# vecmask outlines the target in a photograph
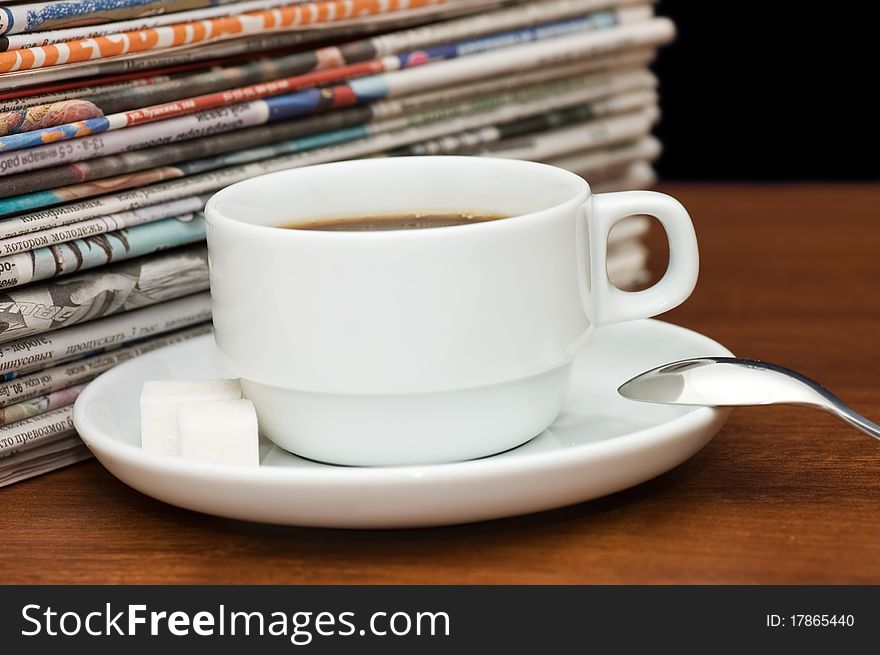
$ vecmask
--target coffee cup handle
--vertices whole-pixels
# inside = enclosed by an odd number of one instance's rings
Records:
[[[592,195],[582,208],[583,216],[586,221],[590,247],[589,271],[591,308],[586,308],[594,324],[598,326],[651,317],[674,308],[688,298],[697,283],[699,260],[696,236],[689,214],[677,200],[665,194],[648,191],[626,191]],[[623,291],[612,284],[608,277],[606,267],[609,232],[617,222],[627,217],[641,214],[655,216],[666,231],[669,247],[669,266],[663,278],[648,289],[632,292]]]

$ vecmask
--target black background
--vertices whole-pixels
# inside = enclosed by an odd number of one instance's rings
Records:
[[[0,587],[0,643],[7,654],[77,653],[123,655],[208,652],[208,648],[224,653],[371,653],[392,654],[522,653],[548,655],[607,653],[854,653],[875,651],[880,631],[876,617],[880,587],[809,586],[772,587],[662,586],[653,587],[575,586],[420,587],[330,586],[104,587]],[[317,636],[302,649],[283,637],[199,637],[191,630],[187,637],[172,637],[165,628],[154,638],[141,626],[137,637],[91,637],[81,633],[76,637],[21,636],[36,627],[22,618],[22,608],[33,603],[42,609],[28,612],[35,617],[50,606],[58,614],[75,610],[81,615],[105,609],[110,602],[113,617],[130,603],[147,605],[141,616],[152,611],[208,611],[218,616],[221,603],[227,611],[299,612],[313,611],[309,632],[315,633],[314,618],[319,611],[355,612],[354,624],[366,627],[373,612],[446,611],[450,618],[450,637],[384,636]],[[814,615],[853,615],[853,627],[794,627],[789,616],[794,613]],[[767,615],[776,613],[788,623],[775,629],[767,627]]]
[[[793,2],[780,0],[721,2],[710,0],[660,0],[656,12],[672,18],[678,27],[677,41],[661,50],[653,68],[660,78],[661,118],[655,132],[665,146],[657,168],[662,178],[669,180],[870,180],[880,178],[880,34],[875,2]]]

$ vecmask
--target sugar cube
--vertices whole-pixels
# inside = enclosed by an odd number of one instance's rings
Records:
[[[248,399],[183,402],[178,405],[177,416],[181,447],[181,454],[183,458],[215,463],[251,466],[259,465],[259,438],[257,418],[253,404]]]
[[[241,399],[242,395],[240,384],[237,379],[229,380],[209,380],[187,381],[172,380],[156,381],[145,381],[140,400],[141,422],[141,442],[144,450],[178,456],[180,455],[180,440],[178,432],[177,411],[178,404],[185,401],[216,400],[228,400]]]

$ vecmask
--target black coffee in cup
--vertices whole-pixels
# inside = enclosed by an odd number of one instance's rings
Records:
[[[497,220],[507,217],[501,215],[466,212],[414,212],[402,214],[356,217],[345,217],[321,219],[309,222],[301,222],[280,226],[289,229],[309,230],[318,231],[384,231],[431,228],[467,225]]]

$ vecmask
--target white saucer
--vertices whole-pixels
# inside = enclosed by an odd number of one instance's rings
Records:
[[[670,324],[649,320],[600,329],[590,347],[575,362],[570,395],[562,413],[552,427],[522,447],[492,457],[453,464],[372,468],[337,467],[304,460],[265,442],[261,449],[261,466],[253,468],[204,464],[143,451],[140,446],[138,401],[143,381],[150,379],[193,379],[221,377],[211,334],[149,353],[106,372],[89,385],[75,404],[75,423],[83,440],[106,468],[123,482],[154,498],[189,509],[231,518],[291,525],[348,528],[416,527],[471,522],[546,510],[592,499],[641,483],[682,463],[706,444],[725,422],[727,410],[644,404],[627,400],[615,393],[618,386],[633,375],[669,361],[696,356],[731,356],[727,349],[704,336]]]

